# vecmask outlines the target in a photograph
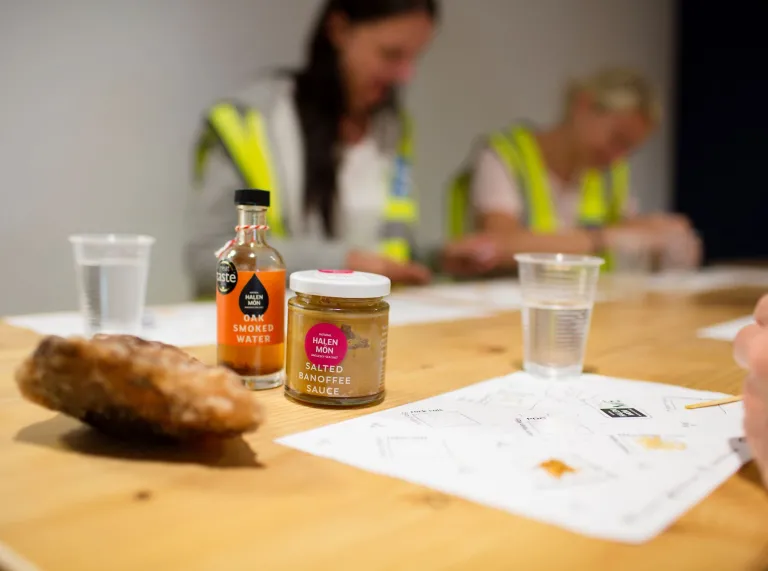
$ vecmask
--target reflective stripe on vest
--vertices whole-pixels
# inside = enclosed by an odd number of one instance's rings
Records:
[[[549,184],[548,170],[544,164],[536,140],[528,130],[522,127],[514,127],[510,132],[496,134],[490,137],[491,147],[504,161],[512,173],[516,173],[522,184],[523,197],[528,213],[527,220],[528,226],[532,231],[542,233],[552,233],[557,231],[559,225],[553,197]],[[582,176],[579,209],[579,223],[586,226],[599,226],[619,221],[626,202],[628,189],[628,168],[625,162],[620,161],[611,166],[606,174],[593,170],[587,172]]]
[[[282,237],[286,235],[277,178],[274,173],[270,145],[261,113],[252,109],[239,109],[231,103],[220,103],[209,111],[208,121],[210,128],[221,142],[244,182],[247,186],[271,191],[271,205],[268,211],[268,223],[273,234]],[[395,260],[406,261],[411,258],[411,227],[418,219],[418,206],[412,191],[411,170],[413,151],[412,127],[409,119],[403,117],[403,132],[399,143],[388,194],[384,207],[380,249],[383,254]],[[197,175],[201,177],[206,151],[211,143],[209,133],[203,137],[197,151],[196,164]]]
[[[471,211],[471,202],[470,195],[472,179],[472,169],[469,168],[460,173],[452,182],[448,195],[448,235],[450,239],[457,239],[465,234],[468,215]],[[527,180],[521,180],[525,175],[525,170],[518,151],[507,136],[501,133],[494,133],[489,136],[489,145],[493,148],[506,167],[509,174],[517,180],[518,185],[525,193],[529,187]],[[524,206],[528,200],[523,201]]]
[[[246,186],[270,191],[270,207],[267,212],[267,221],[273,234],[280,237],[285,236],[285,230],[277,178],[274,173],[270,147],[261,114],[253,110],[246,110],[242,112],[232,103],[220,103],[210,110],[208,120],[210,126],[223,144]]]
[[[610,173],[610,184],[613,194],[613,200],[610,201],[610,208],[608,213],[610,222],[615,223],[620,221],[622,217],[629,198],[629,194],[630,172],[628,163],[625,161],[618,161],[611,166]]]
[[[471,181],[471,173],[468,169],[456,176],[449,189],[448,198],[448,226],[447,231],[450,239],[459,239],[465,232],[466,218],[471,209],[470,207],[469,192]]]
[[[408,261],[412,255],[413,225],[419,220],[418,205],[413,193],[412,168],[414,149],[412,121],[404,112],[401,116],[402,133],[399,141],[384,212],[384,224],[382,228],[382,236],[379,250],[381,254],[395,261],[404,262]]]

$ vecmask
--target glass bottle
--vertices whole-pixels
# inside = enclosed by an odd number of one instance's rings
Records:
[[[235,192],[238,220],[235,239],[230,241],[218,255],[216,300],[217,306],[217,364],[230,368],[241,376],[245,386],[253,390],[269,389],[282,385],[284,378],[286,269],[281,255],[266,242],[267,210],[270,204],[270,193],[264,190],[244,189]]]

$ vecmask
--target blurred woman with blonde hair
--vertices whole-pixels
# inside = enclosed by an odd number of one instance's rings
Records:
[[[656,255],[671,247],[683,252],[683,263],[693,266],[699,264],[701,247],[688,221],[682,216],[662,213],[640,217],[630,186],[628,157],[642,145],[658,124],[661,112],[657,94],[645,77],[630,69],[612,68],[574,82],[567,88],[562,119],[550,128],[537,128],[522,122],[487,136],[451,185],[449,197],[449,231],[452,242],[444,249],[443,258],[447,271],[454,273],[475,273],[481,267],[488,267],[488,257],[495,257],[497,267],[514,265],[514,254],[518,252],[545,252],[605,254],[618,242],[630,236]]]

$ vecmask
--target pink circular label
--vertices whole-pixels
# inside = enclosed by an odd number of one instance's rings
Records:
[[[310,328],[305,338],[305,351],[308,361],[314,365],[325,365],[329,366],[338,365],[342,362],[347,352],[348,346],[347,339],[341,329],[334,325],[327,323],[319,323]]]
[[[350,274],[355,272],[352,270],[337,270],[323,269],[317,270],[322,273],[341,274]]]

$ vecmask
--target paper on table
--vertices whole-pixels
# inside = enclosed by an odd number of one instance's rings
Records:
[[[145,317],[145,325],[141,335],[145,338],[183,347],[207,345],[216,343],[216,309],[214,303],[190,303],[177,305],[148,308]],[[44,335],[57,335],[61,336],[84,335],[84,324],[81,314],[77,312],[60,312],[62,313],[40,314],[9,317],[4,320],[14,326],[30,329]]]
[[[697,333],[698,337],[727,341],[733,341],[740,330],[744,327],[754,322],[754,317],[750,315],[738,318],[730,321],[699,329]]]
[[[405,290],[402,295],[420,299],[456,301],[462,303],[500,310],[515,310],[521,307],[522,301],[519,283],[515,280],[508,280],[504,279],[481,282],[446,284],[441,284]]]
[[[690,293],[695,293],[728,287],[739,283],[739,275],[733,271],[720,268],[716,269],[704,270],[696,272],[665,272],[651,276],[648,281],[648,288],[653,291],[666,292],[680,291]]]
[[[594,537],[636,543],[652,539],[736,471],[750,457],[742,434],[742,404],[687,411],[684,404],[717,398],[722,394],[664,385],[589,375],[573,381],[547,382],[520,372],[411,404],[279,439],[278,443],[384,475],[395,477]]]
[[[389,322],[390,326],[452,321],[456,320],[487,317],[494,313],[479,307],[456,305],[436,300],[432,302],[393,295],[386,300],[390,306],[390,315]]]
[[[691,293],[696,293],[732,287],[768,287],[768,271],[755,268],[717,266],[691,272],[666,272],[651,276],[648,282],[649,289],[662,292],[669,291],[679,291]]]
[[[182,347],[209,345],[216,344],[216,305],[212,302],[205,303],[191,303],[167,306],[149,307],[146,312],[142,337]],[[420,323],[439,322],[487,316],[489,312],[473,307],[462,307],[436,301],[403,299],[394,294],[387,300],[390,304],[390,325],[394,326]],[[80,313],[75,312],[53,313],[16,316],[5,318],[6,322],[12,325],[33,330],[41,334],[67,336],[84,334],[84,324]],[[286,302],[295,294],[289,289],[286,293]]]
[[[31,330],[44,335],[57,335],[61,336],[78,335],[83,335],[84,331],[84,326],[80,314],[75,312],[62,312],[58,313],[34,314],[7,317],[3,319],[6,323],[14,326]]]
[[[743,285],[755,287],[764,287],[768,288],[768,270],[754,267],[718,267],[717,269],[724,271],[730,271],[735,272],[739,283],[735,285]]]

